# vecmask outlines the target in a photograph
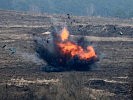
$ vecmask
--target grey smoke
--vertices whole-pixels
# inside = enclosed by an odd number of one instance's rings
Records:
[[[23,52],[19,53],[20,56],[21,54],[21,56],[24,61],[31,62],[35,63],[39,65],[44,64],[44,61],[38,57],[37,53],[32,54],[30,53],[23,53],[25,52],[21,53]]]

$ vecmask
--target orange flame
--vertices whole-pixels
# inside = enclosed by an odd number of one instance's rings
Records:
[[[67,40],[69,36],[69,33],[67,29],[65,27],[62,31],[61,36],[60,34],[61,40],[64,42],[61,42],[57,44],[61,50],[62,53],[64,54],[68,54],[72,57],[77,56],[81,59],[85,60],[88,59],[86,60],[93,58],[93,57],[96,58],[97,57],[94,49],[92,46],[88,46],[87,49],[88,50],[84,50],[82,47],[75,44],[69,41],[64,41]]]
[[[69,31],[64,27],[60,35],[62,41],[64,41],[68,39],[69,35]]]

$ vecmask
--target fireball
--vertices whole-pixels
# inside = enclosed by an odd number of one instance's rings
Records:
[[[62,31],[61,32],[60,36],[61,42],[57,43],[58,47],[59,47],[62,54],[67,55],[68,55],[73,58],[74,56],[78,56],[80,58],[78,59],[85,60],[90,60],[92,58],[96,58],[97,56],[93,47],[94,46],[88,46],[86,50],[85,50],[80,46],[75,43],[72,42],[68,40],[69,36],[69,30],[68,32],[67,28],[64,27]]]

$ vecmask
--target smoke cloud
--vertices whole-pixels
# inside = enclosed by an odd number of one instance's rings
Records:
[[[64,71],[72,70],[83,71],[87,71],[91,69],[91,65],[92,65],[97,61],[93,59],[88,60],[90,61],[86,60],[82,59],[82,60],[77,56],[72,57],[72,58],[68,55],[62,55],[61,52],[56,43],[58,41],[60,41],[57,36],[59,36],[54,32],[46,36],[35,36],[34,41],[36,45],[36,51],[40,58],[47,62],[47,66],[45,66],[41,69],[44,71],[50,72],[57,71],[55,72]],[[85,41],[80,41],[83,43],[79,44],[85,46],[84,44],[86,44]],[[77,42],[83,39],[83,36],[82,38],[77,40]]]

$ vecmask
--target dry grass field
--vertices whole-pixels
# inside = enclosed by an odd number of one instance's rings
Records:
[[[132,100],[132,83],[133,75],[132,77],[133,67],[133,20],[129,19],[98,18],[94,17],[93,18],[87,17],[83,17],[71,16],[71,19],[67,19],[67,15],[51,15],[47,14],[41,15],[34,15],[22,12],[6,11],[0,10],[0,100]],[[75,71],[53,72],[46,72],[41,69],[48,63],[42,59],[38,57],[35,49],[34,36],[42,36],[46,37],[47,32],[52,32],[54,28],[58,30],[62,26],[66,24],[73,40],[83,36],[88,45],[93,45],[96,51],[99,58],[99,61],[92,65],[92,70],[88,71]]]

